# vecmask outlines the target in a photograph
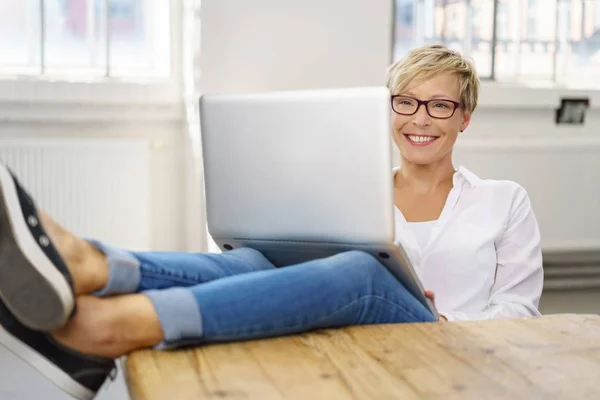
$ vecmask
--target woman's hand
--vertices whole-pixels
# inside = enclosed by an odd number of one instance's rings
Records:
[[[425,292],[424,293],[427,298],[430,299],[437,311],[437,309],[435,305],[435,294],[433,291],[429,290],[425,290]],[[442,315],[439,316],[440,320],[444,320],[447,321],[447,318]]]

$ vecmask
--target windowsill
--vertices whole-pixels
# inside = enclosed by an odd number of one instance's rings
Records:
[[[61,80],[52,77],[44,78],[0,76],[0,120],[7,122],[34,121],[39,122],[58,122],[144,120],[152,121],[181,120],[183,116],[182,91],[179,83],[171,79],[152,79],[135,81],[103,78],[80,80]]]
[[[110,78],[89,78],[78,80],[68,80],[50,77],[37,78],[0,76],[0,102],[6,101],[13,102],[34,102],[102,104],[167,104],[179,101],[181,94],[178,83],[171,79],[163,79],[129,80]]]
[[[160,121],[169,120],[181,120],[183,116],[183,95],[179,82],[172,79],[138,79],[137,81],[111,78],[103,78],[75,80],[67,80],[50,77],[14,77],[0,75],[0,120],[7,122],[19,121],[62,122],[98,120],[103,121],[136,120]],[[481,81],[478,109],[521,109],[554,110],[560,106],[561,98],[589,97],[590,101],[590,109],[600,109],[600,89],[592,89],[586,90],[562,87],[555,85],[535,85],[528,83],[508,83],[488,81]]]
[[[561,98],[577,98],[586,97],[590,99],[590,109],[600,109],[600,89],[585,89],[571,88],[557,85],[524,83],[508,83],[489,81],[482,81],[480,88],[479,103],[478,107],[485,109],[553,109],[560,108]]]

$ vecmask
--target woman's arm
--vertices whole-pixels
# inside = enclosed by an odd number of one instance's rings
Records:
[[[538,224],[532,209],[529,197],[524,188],[521,187],[514,199],[506,229],[502,237],[496,242],[497,262],[495,281],[491,289],[487,307],[484,311],[475,313],[453,312],[446,313],[440,310],[440,314],[445,316],[449,320],[466,320],[539,316],[538,307],[543,285],[543,272],[540,236]]]

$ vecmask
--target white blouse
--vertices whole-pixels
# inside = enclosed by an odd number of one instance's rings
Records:
[[[413,262],[414,267],[425,288],[435,292],[435,302],[439,312],[449,320],[466,320],[539,316],[538,307],[543,285],[542,257],[539,228],[526,190],[515,182],[481,179],[461,166],[453,176],[453,185],[439,219],[433,225],[426,245],[420,246],[417,238],[401,212],[396,207],[396,241],[401,244]]]
[[[424,222],[414,222],[408,223],[409,227],[411,231],[415,237],[416,241],[421,249],[424,249],[428,243],[433,229],[437,221],[428,221]],[[398,220],[398,217],[395,218]]]

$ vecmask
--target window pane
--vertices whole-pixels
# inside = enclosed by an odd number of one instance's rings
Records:
[[[170,48],[170,1],[162,0],[0,0],[0,72],[22,73],[75,74],[80,72],[86,74],[119,76],[130,75],[169,76],[171,63]]]
[[[103,73],[106,62],[104,57],[105,47],[103,25],[100,20],[101,9],[103,0],[45,0],[44,5],[45,35],[44,41],[45,49],[45,67],[50,70],[55,69],[84,70],[88,71],[95,68],[99,74]]]
[[[450,48],[457,50],[466,56],[472,58],[480,76],[484,78],[491,76],[491,44],[493,12],[493,0],[418,0],[396,0],[396,23],[394,47],[394,59],[396,60],[404,56],[409,49],[427,43],[443,43]]]
[[[483,77],[490,77],[492,69],[492,49],[493,27],[493,14],[494,0],[471,0],[471,8],[469,21],[471,21],[471,46],[469,52],[474,61],[479,73]]]
[[[414,39],[415,39],[413,34],[414,30],[415,14],[414,16],[415,7],[414,0],[396,0],[395,10],[394,43],[393,42],[394,49],[393,56],[395,60],[399,59],[409,51],[413,47]]]
[[[161,0],[110,0],[110,49],[111,71],[113,75],[134,75],[147,74],[167,76],[170,72],[170,40],[169,1]]]
[[[428,41],[445,43],[449,48],[457,50],[466,56],[472,58],[481,78],[491,77],[491,51],[493,11],[493,0],[435,0],[435,27],[436,37]]]
[[[600,88],[600,81],[597,77],[600,73],[600,5],[598,1],[590,0],[561,0],[559,12],[559,51],[557,55],[557,82],[577,86],[588,86],[593,85]]]
[[[435,31],[436,37],[427,40],[431,42],[444,42],[448,47],[463,52],[463,46],[466,34],[467,20],[467,6],[465,0],[457,0],[451,1],[437,0],[435,7]]]
[[[557,28],[556,21],[557,5],[556,1],[538,0],[499,0],[498,7],[497,32],[498,44],[496,50],[496,75],[500,80],[531,79],[552,80],[554,72],[554,60]]]
[[[514,77],[519,74],[520,37],[521,37],[519,16],[520,14],[520,0],[510,2],[505,0],[499,0],[496,11],[497,35],[495,76],[500,79],[506,79],[506,77]]]
[[[567,74],[572,73],[572,69],[575,52],[575,48],[574,44],[580,37],[581,32],[575,19],[581,20],[581,15],[576,11],[581,11],[581,1],[561,0],[559,4],[559,15],[557,31],[557,42],[558,40],[556,71],[556,78],[558,82],[565,83],[568,79]]]
[[[0,69],[4,72],[26,72],[30,69],[35,71],[39,71],[40,50],[40,37],[39,24],[40,12],[38,0],[0,0]]]

